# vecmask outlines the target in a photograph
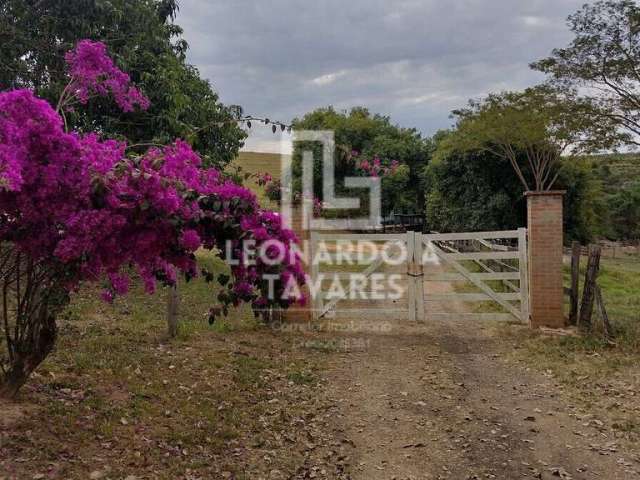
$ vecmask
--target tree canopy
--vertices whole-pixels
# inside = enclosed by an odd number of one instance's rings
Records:
[[[66,112],[70,127],[83,131],[99,131],[105,135],[128,140],[132,144],[165,144],[178,137],[185,138],[202,157],[205,165],[223,166],[234,158],[246,135],[233,120],[241,113],[239,109],[224,106],[209,83],[201,78],[197,69],[186,62],[187,42],[181,37],[182,29],[173,22],[178,8],[177,0],[112,0],[108,2],[95,0],[51,0],[46,2],[33,0],[8,0],[0,3],[0,61],[4,67],[0,71],[0,89],[33,88],[39,96],[50,101],[58,100],[66,84],[64,56],[80,39],[87,38],[104,42],[119,66],[126,71],[151,101],[151,107],[145,112],[122,112],[106,100],[92,102],[87,109]]]
[[[541,60],[532,64],[532,68],[550,75],[550,82],[563,89],[579,89],[584,100],[581,106],[581,115],[591,117],[593,121],[613,121],[627,134],[625,140],[631,144],[640,145],[640,141],[637,137],[640,133],[640,9],[634,0],[607,0],[585,5],[568,18],[568,24],[575,37],[567,47],[554,49],[550,57]]]
[[[471,150],[485,150],[508,160],[525,190],[549,190],[554,184],[558,175],[556,167],[562,155],[570,152],[589,151],[606,146],[613,146],[619,141],[610,122],[595,122],[577,113],[581,100],[570,92],[563,92],[548,86],[538,86],[521,91],[493,93],[479,101],[470,101],[468,107],[454,111],[453,115],[457,120],[456,130],[446,137],[442,149],[466,151]],[[594,138],[599,139],[596,145]]]
[[[610,236],[615,240],[636,239],[640,238],[640,180],[635,182],[612,194],[609,202],[610,208],[611,227]]]
[[[336,151],[336,187],[340,188],[342,180],[345,176],[355,175],[363,159],[373,162],[375,158],[388,167],[394,161],[406,167],[396,169],[393,174],[382,179],[383,197],[383,212],[388,213],[393,210],[400,212],[415,213],[423,210],[422,171],[430,156],[430,142],[426,140],[414,128],[403,128],[393,124],[388,116],[373,114],[365,107],[357,107],[347,111],[338,111],[331,107],[325,107],[309,112],[300,119],[294,119],[293,128],[300,130],[333,130],[335,135]],[[293,146],[294,175],[298,178],[300,174],[301,157],[303,149],[311,149],[316,153],[314,167],[314,190],[321,199],[322,192],[322,170],[319,147],[301,142]]]
[[[488,150],[450,150],[447,145],[448,136],[456,133],[441,132],[434,137],[436,148],[433,160],[425,170],[426,206],[427,229],[445,232],[470,230],[477,231],[513,229],[526,224],[526,204],[519,179],[512,174],[509,160]],[[557,165],[557,186],[567,191],[564,200],[565,205],[564,226],[567,240],[578,240],[586,242],[603,233],[606,226],[604,210],[605,206],[599,181],[592,173],[590,161],[582,158],[562,158]],[[519,163],[524,160],[519,152]]]

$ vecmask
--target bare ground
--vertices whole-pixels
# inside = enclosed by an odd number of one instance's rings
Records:
[[[388,334],[367,335],[368,348],[366,352],[344,354],[334,359],[329,370],[329,384],[340,412],[336,419],[355,446],[352,474],[354,479],[445,479],[523,478],[626,479],[639,478],[640,463],[637,454],[624,450],[604,421],[564,399],[562,388],[544,375],[529,372],[504,358],[503,348],[490,332],[477,325],[441,324],[413,325]]]
[[[502,336],[492,325],[459,321],[412,323],[391,314],[384,320],[361,319],[334,323],[334,331],[301,334],[246,331],[225,334],[201,333],[185,342],[166,344],[150,333],[121,331],[127,323],[105,326],[103,320],[63,335],[63,348],[39,372],[16,405],[0,405],[0,479],[221,479],[454,479],[640,479],[640,446],[612,426],[611,405],[622,403],[627,411],[640,413],[640,384],[625,382],[624,399],[619,388],[594,385],[594,402],[582,402],[551,374],[512,356],[519,337]],[[450,304],[449,310],[464,312],[463,304]]]
[[[485,323],[461,321],[412,323],[390,317],[382,325],[364,318],[352,325],[356,331],[345,336],[345,345],[365,346],[363,351],[344,353],[331,359],[327,370],[328,390],[339,409],[334,424],[352,444],[351,478],[367,480],[386,479],[514,479],[523,478],[606,479],[610,480],[640,478],[640,450],[637,445],[624,440],[612,427],[605,410],[576,401],[554,377],[513,359],[512,351],[519,347]],[[452,312],[466,312],[467,307],[458,301],[441,307]],[[440,293],[451,291],[451,285],[435,284]],[[603,389],[593,393],[602,396]]]

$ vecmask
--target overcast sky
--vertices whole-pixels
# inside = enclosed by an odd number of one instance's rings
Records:
[[[241,105],[246,113],[287,122],[317,107],[332,105],[341,110],[362,104],[374,112],[390,115],[394,123],[407,127],[415,127],[427,136],[451,125],[449,111],[491,91],[523,88],[541,81],[542,76],[527,67],[530,62],[548,55],[552,48],[564,46],[572,38],[566,24],[566,16],[578,9],[583,0],[181,0],[178,20],[191,47],[189,59],[213,85],[224,103]],[[282,148],[281,137],[265,127],[253,128],[244,150],[278,151]]]

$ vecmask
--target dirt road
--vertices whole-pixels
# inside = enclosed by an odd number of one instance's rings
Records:
[[[390,317],[380,325],[362,315],[356,331],[341,335],[345,345],[355,346],[354,351],[332,356],[327,373],[329,394],[337,407],[333,426],[352,443],[351,478],[365,480],[388,479],[514,479],[527,478],[550,479],[640,479],[640,458],[637,451],[629,452],[616,440],[614,432],[603,418],[572,402],[550,374],[546,376],[513,360],[509,353],[515,347],[485,324],[464,321],[412,323]],[[448,305],[449,311],[465,312],[465,305],[458,304]]]
[[[352,475],[354,479],[514,479],[519,478],[628,479],[639,478],[640,463],[629,454],[622,451],[604,422],[566,401],[560,388],[551,379],[509,362],[503,354],[504,347],[482,325],[436,324],[397,326],[388,334],[355,334],[351,344],[368,346],[365,351],[340,354],[332,360],[328,375],[330,392],[339,408],[335,424],[353,444]]]

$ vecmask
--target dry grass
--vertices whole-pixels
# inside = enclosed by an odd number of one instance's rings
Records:
[[[640,375],[637,368],[640,355],[640,259],[636,256],[615,259],[603,258],[598,282],[602,289],[607,309],[616,334],[615,343],[608,343],[597,329],[590,335],[549,335],[526,328],[497,327],[499,334],[514,344],[512,355],[522,363],[541,371],[554,378],[567,389],[574,399],[586,409],[597,408],[608,413],[611,418],[611,423],[620,436],[637,442],[640,438]],[[586,267],[586,257],[582,262],[582,267]],[[567,270],[566,279],[568,285],[569,275]],[[594,316],[594,324],[600,320]]]
[[[231,164],[231,168],[240,168],[242,172],[253,174],[269,173],[275,179],[280,179],[281,175],[281,164],[282,160],[280,154],[250,152],[240,152],[238,156]],[[266,197],[263,187],[258,186],[255,180],[250,180],[244,184],[256,193],[261,205],[267,208],[278,209],[277,205]]]
[[[2,406],[3,420],[0,424],[0,479],[27,479],[36,478],[79,479],[94,478],[123,479],[133,475],[139,479],[258,478],[274,470],[293,474],[305,464],[304,440],[308,434],[299,428],[299,418],[314,419],[322,396],[317,393],[317,370],[322,354],[297,349],[295,338],[257,325],[247,310],[234,311],[229,319],[209,326],[204,317],[213,295],[210,285],[198,280],[181,286],[181,326],[179,338],[170,342],[165,337],[165,291],[149,297],[138,289],[109,306],[98,301],[96,289],[86,288],[76,294],[62,321],[57,348],[24,389],[17,404]],[[209,256],[200,260],[221,271],[222,264]]]
[[[251,152],[240,152],[237,158],[234,160],[233,165],[240,166],[246,171],[250,173],[262,173],[267,172],[271,174],[274,179],[279,179],[281,175],[281,155],[269,153]]]

